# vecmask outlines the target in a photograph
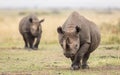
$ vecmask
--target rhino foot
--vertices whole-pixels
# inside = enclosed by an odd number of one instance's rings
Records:
[[[31,49],[35,50],[38,50],[38,47],[34,47]]]
[[[30,49],[30,48],[25,46],[24,49]]]
[[[71,70],[79,70],[80,68],[80,66],[78,65],[73,65],[72,67],[71,65]]]
[[[89,66],[87,65],[82,65],[82,69],[89,69]]]

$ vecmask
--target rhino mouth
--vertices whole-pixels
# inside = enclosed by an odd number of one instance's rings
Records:
[[[40,34],[38,33],[33,33],[32,35],[36,37]]]
[[[74,56],[74,54],[70,54],[64,53],[64,55],[68,58],[70,58]]]

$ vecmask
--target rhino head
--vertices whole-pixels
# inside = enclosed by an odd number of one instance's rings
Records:
[[[73,29],[75,30],[71,32],[65,31],[61,28],[63,27],[59,27],[58,26],[57,31],[59,35],[59,42],[61,46],[63,49],[64,55],[68,58],[72,57],[76,54],[79,49],[80,45],[80,38],[79,34],[81,29],[79,29],[81,28],[77,26]]]
[[[41,28],[41,23],[44,22],[44,19],[40,20],[40,21],[32,19],[31,17],[29,20],[30,24],[31,23],[30,27],[30,31],[33,36],[38,36]]]

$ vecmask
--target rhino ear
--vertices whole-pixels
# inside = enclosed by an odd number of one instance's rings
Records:
[[[43,19],[38,22],[40,23],[44,22],[44,19]]]
[[[76,33],[79,33],[81,31],[80,27],[76,26]]]
[[[64,30],[63,32],[62,27],[58,27],[57,30],[58,33],[60,34],[64,34]]]
[[[29,18],[29,22],[32,23],[33,21],[33,19],[31,18]]]

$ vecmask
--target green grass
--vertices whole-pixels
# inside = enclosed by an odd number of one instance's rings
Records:
[[[84,70],[81,69],[77,71],[74,71],[70,70],[71,61],[69,59],[65,58],[63,54],[62,55],[62,50],[60,46],[57,44],[53,44],[49,45],[41,44],[40,47],[40,49],[36,51],[30,50],[26,50],[21,47],[22,48],[1,48],[0,51],[0,73],[3,74],[26,74],[39,75],[37,74],[44,75],[79,75],[102,75],[113,75],[120,74],[120,55],[119,50],[113,50],[115,49],[110,50],[106,50],[103,46],[100,46],[96,51],[92,53],[90,58],[88,62],[90,67],[90,69]]]

